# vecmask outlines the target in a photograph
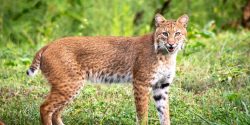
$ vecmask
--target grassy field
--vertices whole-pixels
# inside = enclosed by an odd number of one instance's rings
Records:
[[[219,33],[215,36],[209,38],[196,36],[188,41],[185,50],[179,53],[177,68],[177,76],[171,88],[170,101],[171,120],[173,125],[198,125],[202,124],[221,125],[250,125],[250,64],[250,32],[242,30],[235,32],[225,32]],[[10,42],[0,48],[0,118],[8,125],[34,125],[39,124],[39,106],[49,90],[49,86],[41,74],[34,78],[28,78],[25,73],[36,50],[38,50],[42,45],[35,46],[19,44],[14,44]],[[121,84],[107,85],[87,83],[87,84],[75,101],[69,105],[63,114],[63,118],[66,125],[86,124],[90,125],[95,124],[111,125],[124,124],[130,125],[135,123],[135,110],[131,84]],[[149,110],[149,125],[159,124],[157,113],[152,98],[151,99]]]

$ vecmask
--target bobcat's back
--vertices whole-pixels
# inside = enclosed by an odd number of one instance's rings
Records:
[[[70,37],[66,38],[60,39],[38,51],[30,68],[26,73],[31,76],[41,67],[42,73],[46,76],[53,76],[47,74],[66,74],[62,72],[68,71],[72,73],[72,75],[77,73],[83,75],[84,79],[89,80],[93,82],[117,83],[118,82],[130,82],[133,76],[132,71],[134,67],[134,63],[137,57],[138,53],[142,53],[144,51],[143,49],[146,45],[139,43],[139,38],[135,37]],[[146,44],[154,44],[150,42]]]

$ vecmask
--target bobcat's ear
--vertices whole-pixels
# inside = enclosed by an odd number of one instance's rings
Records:
[[[182,26],[186,28],[188,23],[189,19],[188,15],[185,14],[181,16],[177,19],[177,22],[181,24]]]
[[[157,13],[155,16],[155,26],[158,27],[159,27],[161,23],[165,22],[166,20],[161,14]]]

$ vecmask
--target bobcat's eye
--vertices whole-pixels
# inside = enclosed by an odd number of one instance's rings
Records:
[[[179,36],[180,34],[180,32],[177,32],[176,31],[175,36]]]
[[[164,32],[162,33],[164,36],[168,36],[168,32]]]

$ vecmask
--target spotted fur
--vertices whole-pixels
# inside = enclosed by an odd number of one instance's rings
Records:
[[[135,37],[68,37],[57,40],[38,51],[27,73],[31,77],[40,69],[51,85],[51,90],[46,99],[40,107],[41,122],[45,125],[62,125],[61,113],[67,104],[75,98],[83,87],[86,80],[99,83],[117,83],[132,82],[133,86],[137,117],[137,124],[147,124],[148,111],[148,96],[151,89],[159,116],[161,125],[170,125],[169,108],[169,99],[168,101],[169,87],[173,81],[175,74],[176,61],[177,53],[183,46],[187,31],[186,32],[186,27],[188,20],[188,16],[184,15],[180,17],[175,21],[171,20],[167,20],[162,16],[157,14],[155,18],[156,26],[155,32],[147,35]]]
[[[93,74],[90,70],[89,74],[87,74],[88,77],[86,79],[92,82],[97,83],[126,83],[131,82],[132,78],[132,76],[131,72],[119,73],[106,72],[102,71],[94,73]]]

